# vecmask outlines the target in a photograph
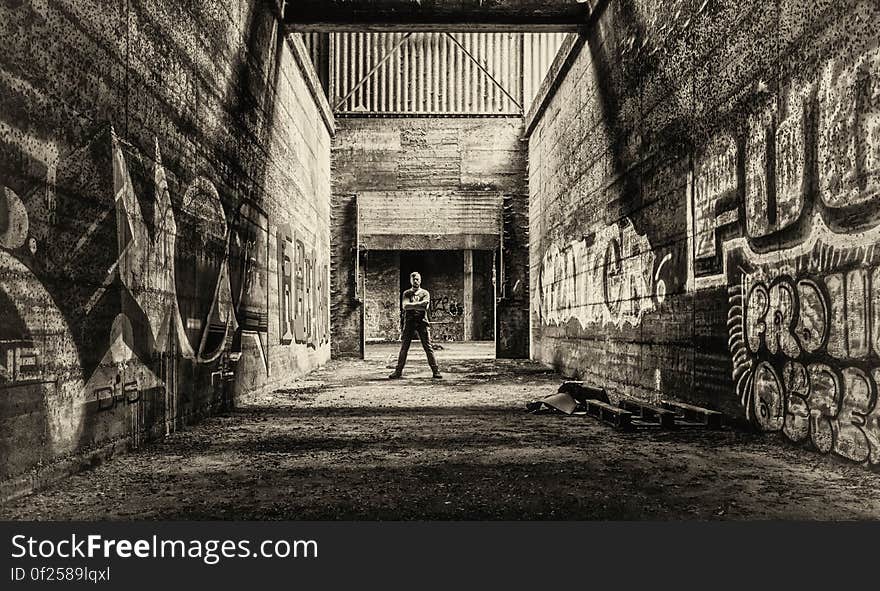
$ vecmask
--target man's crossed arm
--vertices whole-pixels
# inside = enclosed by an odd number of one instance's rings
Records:
[[[402,308],[405,310],[427,310],[429,306],[430,302],[430,296],[422,295],[420,301],[409,302],[405,301],[405,298],[402,299]]]

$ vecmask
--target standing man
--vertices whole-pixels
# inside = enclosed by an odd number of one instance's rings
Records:
[[[413,336],[417,333],[424,348],[429,365],[433,373],[433,378],[438,379],[442,378],[430,343],[429,328],[427,313],[430,303],[430,295],[428,291],[421,288],[421,278],[419,272],[414,272],[409,275],[412,288],[403,292],[401,303],[404,314],[404,320],[402,332],[402,342],[396,369],[389,377],[389,379],[398,379],[402,377],[402,373]]]

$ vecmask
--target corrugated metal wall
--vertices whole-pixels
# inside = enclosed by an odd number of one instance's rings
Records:
[[[522,54],[523,66],[523,102],[526,112],[529,109],[554,59],[565,39],[571,33],[526,33],[522,35],[523,50]]]
[[[318,78],[326,94],[329,96],[330,91],[329,76],[330,42],[330,34],[326,33],[292,33],[292,35],[298,36],[303,42],[309,53],[311,60],[315,67]]]
[[[329,38],[329,98],[336,114],[522,115],[524,99],[531,101],[566,34],[467,33],[330,33]],[[315,47],[318,42],[310,39],[309,47]]]

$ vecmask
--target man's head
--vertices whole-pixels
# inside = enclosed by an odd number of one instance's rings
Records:
[[[421,275],[417,272],[412,272],[410,275],[410,281],[413,288],[416,289],[420,288],[421,282]]]

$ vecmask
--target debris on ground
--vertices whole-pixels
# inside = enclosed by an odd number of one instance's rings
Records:
[[[531,402],[526,405],[528,411],[535,414],[559,412],[570,415],[574,413],[578,406],[577,402],[570,394],[564,393],[551,394],[540,400]]]
[[[610,402],[604,389],[596,388],[588,385],[581,381],[566,381],[561,385],[556,393],[550,394],[539,400],[531,402],[526,405],[527,411],[535,414],[560,412],[569,415],[580,413],[586,413],[588,409],[587,400],[593,400],[605,403]]]
[[[577,402],[582,404],[589,400],[594,400],[608,404],[610,404],[610,399],[604,389],[591,386],[582,381],[565,381],[557,391],[570,394]]]

